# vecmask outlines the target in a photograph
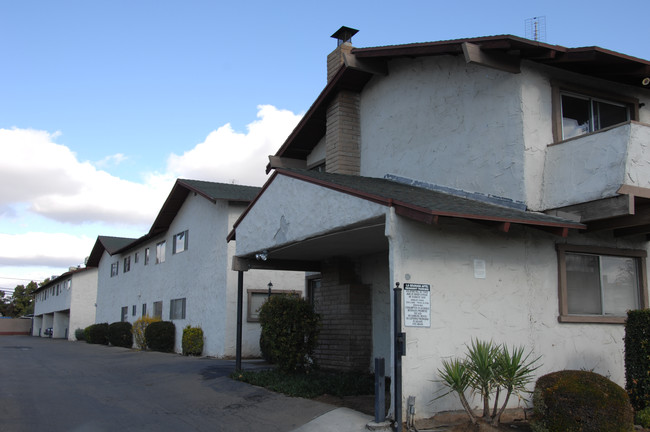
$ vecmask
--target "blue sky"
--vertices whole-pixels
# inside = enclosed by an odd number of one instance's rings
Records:
[[[147,231],[176,177],[261,185],[265,179],[264,168],[267,155],[274,153],[325,85],[325,57],[336,45],[329,36],[343,24],[360,30],[352,44],[363,47],[502,34],[525,36],[525,19],[544,15],[546,22],[546,42],[571,47],[594,45],[650,60],[650,37],[645,0],[610,3],[559,1],[534,2],[342,1],[313,2],[275,1],[222,2],[216,1],[97,1],[0,1],[0,149],[4,162],[0,162],[0,288],[12,288],[25,279],[39,280],[84,262],[98,234],[138,237]]]

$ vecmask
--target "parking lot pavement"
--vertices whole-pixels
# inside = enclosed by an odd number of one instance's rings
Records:
[[[2,336],[0,342],[0,430],[7,432],[30,432],[35,430],[88,432],[115,431],[291,431],[332,410],[333,406],[305,399],[288,397],[230,379],[228,375],[234,370],[234,361],[189,357],[173,354],[141,351],[55,339],[20,336]],[[258,362],[243,362],[244,369],[261,367]]]

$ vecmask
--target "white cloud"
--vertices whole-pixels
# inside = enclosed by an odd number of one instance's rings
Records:
[[[141,172],[142,182],[126,181],[99,168],[118,164],[130,158],[123,154],[108,155],[96,164],[78,160],[77,155],[66,146],[53,142],[61,134],[29,129],[0,129],[0,242],[0,282],[6,286],[16,279],[3,280],[3,276],[17,278],[33,278],[36,273],[40,279],[64,272],[68,267],[80,264],[90,252],[98,235],[137,237],[146,233],[169,193],[176,177],[252,185],[261,185],[266,179],[265,168],[270,154],[274,154],[299,121],[301,116],[269,105],[258,106],[257,119],[249,124],[245,133],[235,131],[227,123],[208,135],[204,141],[181,155],[170,154],[165,172]]]
[[[101,160],[94,163],[95,167],[103,168],[120,165],[120,164],[128,159],[128,157],[120,152],[116,154],[107,156]]]
[[[165,183],[143,184],[123,180],[97,168],[90,163],[79,161],[74,153],[67,147],[53,142],[57,135],[42,131],[15,129],[0,129],[0,172],[0,213],[9,215],[18,203],[29,203],[29,211],[56,221],[75,224],[94,222],[102,222],[110,224],[147,224],[152,221],[171,186],[173,179],[167,178]]]
[[[204,141],[182,155],[173,154],[169,156],[167,169],[169,173],[178,177],[214,181],[247,185],[262,185],[266,180],[266,174],[265,169],[268,162],[268,156],[275,153],[302,117],[286,110],[282,110],[270,105],[259,105],[258,109],[257,120],[247,125],[247,133],[234,131],[229,123],[210,133]]]

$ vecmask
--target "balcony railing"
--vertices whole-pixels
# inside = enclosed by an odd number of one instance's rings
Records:
[[[615,196],[622,185],[650,188],[650,125],[633,121],[550,145],[547,149],[544,172],[543,191],[543,208],[550,209],[572,205]]]

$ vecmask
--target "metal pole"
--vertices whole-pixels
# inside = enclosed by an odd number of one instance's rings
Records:
[[[399,282],[396,282],[396,286],[394,289],[394,366],[395,384],[394,382],[395,393],[394,397],[396,430],[398,432],[402,432],[402,370],[403,340],[401,329],[401,288],[399,288]]]
[[[385,421],[386,412],[385,403],[385,359],[382,357],[375,357],[375,413],[374,415],[375,423],[381,423]]]
[[[242,330],[243,326],[242,321],[243,297],[243,271],[238,271],[238,280],[237,303],[237,323],[236,346],[236,371],[242,371]]]

